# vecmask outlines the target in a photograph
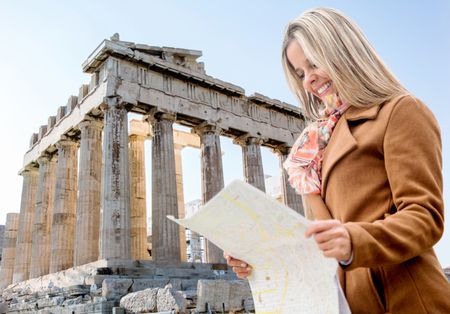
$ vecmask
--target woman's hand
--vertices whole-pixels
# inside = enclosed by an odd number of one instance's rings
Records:
[[[352,248],[350,235],[343,223],[337,220],[323,220],[319,221],[315,221],[306,229],[305,236],[308,237],[313,236],[319,247],[323,252],[325,257],[333,257],[342,262],[347,262],[351,258],[352,252]]]
[[[238,278],[245,279],[251,274],[251,270],[252,270],[251,266],[247,263],[241,260],[233,258],[229,254],[224,252],[224,257],[226,260],[228,265],[232,267],[232,269],[236,274]]]

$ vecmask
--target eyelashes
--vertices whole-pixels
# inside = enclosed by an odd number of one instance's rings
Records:
[[[296,73],[299,79],[303,81],[305,77],[305,73],[303,72],[298,72]],[[318,69],[318,66],[316,64],[310,63],[309,62],[309,66],[310,68],[316,70],[314,69]]]

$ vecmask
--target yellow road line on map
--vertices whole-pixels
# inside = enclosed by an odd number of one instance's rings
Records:
[[[255,291],[255,294],[259,294],[268,293],[276,292],[276,289],[267,289],[269,290]]]
[[[259,234],[262,241],[266,241],[267,239],[267,235],[266,231],[262,228],[260,221],[260,215],[254,210],[250,207],[244,203],[237,200],[231,196],[223,192],[222,196],[224,199],[234,204],[238,207],[242,209],[253,221],[257,221],[258,231]]]
[[[258,213],[251,208],[245,204],[235,199],[234,198],[227,194],[223,193],[222,196],[228,201],[233,203],[245,211],[253,220],[257,220],[260,216]]]

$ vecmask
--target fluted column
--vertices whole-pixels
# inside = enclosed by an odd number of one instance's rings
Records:
[[[147,250],[147,218],[146,195],[145,164],[145,143],[146,135],[131,134],[129,138],[130,176],[131,184],[131,210],[130,214],[131,220],[131,249],[132,259],[137,260],[147,260],[151,258]]]
[[[5,229],[3,250],[2,251],[2,257],[0,275],[0,290],[6,287],[12,283],[16,253],[17,232],[18,228],[19,220],[19,214],[15,213],[8,213],[7,215]]]
[[[173,138],[173,124],[175,120],[175,116],[170,114],[157,112],[149,115],[149,120],[152,126],[153,131],[152,152],[152,250],[153,260],[159,263],[175,263],[180,262],[180,250],[179,229],[178,225],[166,218],[168,214],[178,218],[178,206],[175,167],[174,145]]]
[[[104,129],[103,152],[104,157],[103,172],[103,204],[101,232],[100,253],[100,259],[131,259],[130,222],[130,181],[128,157],[128,116],[127,111],[123,104],[118,97],[108,97],[103,107],[104,113]]]
[[[32,228],[34,220],[35,198],[37,189],[38,169],[33,165],[28,165],[21,174],[23,177],[23,183],[19,221],[16,249],[16,254],[13,278],[13,283],[17,283],[29,279],[32,245]]]
[[[89,116],[79,124],[80,132],[81,130],[80,149],[79,176],[78,185],[78,195],[76,215],[76,237],[74,255],[74,265],[77,266],[98,260],[99,254],[100,211],[102,171],[102,135],[103,121],[98,120]]]
[[[76,212],[77,190],[78,150],[78,143],[73,139],[64,136],[56,145],[58,152],[56,175],[55,195],[51,233],[51,248],[50,273],[52,273],[73,267]]]
[[[245,136],[240,138],[235,139],[235,143],[241,145],[242,149],[243,164],[244,174],[245,181],[250,184],[264,192],[265,192],[265,184],[264,173],[261,154],[261,150],[260,146],[263,140],[252,137],[247,137]]]
[[[201,150],[202,187],[202,202],[204,204],[217,194],[224,186],[223,168],[222,163],[220,140],[220,129],[212,125],[205,124],[197,127],[194,131],[200,136]],[[206,241],[205,249],[206,251],[206,260],[210,263],[227,263],[223,257],[223,251],[211,242]]]
[[[182,150],[184,146],[180,144],[174,144],[175,163],[176,181],[177,190],[178,210],[178,218],[185,218],[184,192],[183,187],[182,164]],[[186,262],[187,260],[186,232],[184,227],[180,225],[179,228],[180,250],[180,255],[181,261]]]
[[[47,154],[45,154],[38,158],[39,170],[39,176],[37,193],[36,198],[35,213],[32,237],[32,252],[30,268],[30,278],[38,277],[49,273],[50,258],[51,246],[50,248],[51,229],[54,201],[55,183],[56,161],[56,156]]]
[[[303,203],[302,202],[302,197],[296,193],[294,189],[291,186],[288,181],[288,177],[287,172],[283,169],[283,164],[287,157],[289,152],[289,149],[285,147],[281,147],[274,150],[274,152],[278,154],[281,174],[281,186],[282,200],[285,205],[293,209],[303,215],[304,215]]]

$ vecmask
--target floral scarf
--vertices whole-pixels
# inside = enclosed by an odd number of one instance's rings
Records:
[[[321,173],[323,153],[331,137],[333,130],[340,118],[349,107],[348,103],[343,103],[337,95],[327,95],[324,101],[325,109],[320,113],[321,118],[315,121],[306,127],[296,141],[283,165],[287,172],[289,177],[289,184],[300,194],[321,194]]]

